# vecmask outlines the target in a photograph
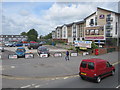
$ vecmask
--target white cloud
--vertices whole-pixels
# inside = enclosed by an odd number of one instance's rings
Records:
[[[99,6],[108,7],[108,8],[110,7],[108,3],[103,3],[101,6],[101,3],[70,3],[55,3],[47,10],[38,11],[38,12],[42,12],[42,17],[41,15],[37,15],[33,13],[31,13],[25,9],[22,8],[22,6],[20,10],[19,8],[19,13],[13,13],[9,14],[6,12],[8,12],[7,10],[3,10],[3,19],[2,23],[3,29],[3,34],[20,34],[20,33],[25,31],[26,32],[31,29],[33,28],[37,30],[40,36],[41,34],[44,35],[45,35],[52,31],[56,26],[65,24],[66,23],[73,23],[71,22],[82,20],[87,16],[96,11],[96,7]]]

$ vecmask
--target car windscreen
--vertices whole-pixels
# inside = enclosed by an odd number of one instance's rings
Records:
[[[40,48],[42,49],[38,49],[41,51],[48,51],[47,48]]]
[[[24,52],[26,50],[22,49],[17,49],[17,52]]]
[[[94,63],[92,62],[88,62],[88,69],[94,69]]]
[[[86,68],[87,64],[87,62],[83,61],[82,60],[81,66],[82,68]]]

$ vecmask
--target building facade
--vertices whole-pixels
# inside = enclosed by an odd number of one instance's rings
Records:
[[[120,13],[115,12],[101,8],[97,7],[97,8],[96,12],[93,13],[84,19],[83,21],[75,22],[69,24],[65,24],[59,28],[62,28],[60,29],[58,28],[54,31],[58,32],[56,34],[56,39],[60,39],[65,40],[69,43],[72,43],[77,40],[79,41],[80,40],[86,40],[95,41],[96,45],[97,44],[105,45],[107,40],[113,39],[117,39],[119,37],[118,33],[120,29],[119,23],[120,25],[119,17],[120,19]]]
[[[118,36],[118,29],[119,29],[118,25],[118,21],[119,13],[118,13],[108,10],[100,8],[97,8],[97,11],[85,18],[86,23],[85,32],[84,36],[85,40],[93,40],[97,42],[95,43],[99,43],[100,42],[101,44],[105,44],[106,40],[110,39],[111,38],[117,38]]]
[[[4,42],[9,41],[20,41],[27,40],[28,37],[27,36],[17,35],[0,35],[0,41]]]

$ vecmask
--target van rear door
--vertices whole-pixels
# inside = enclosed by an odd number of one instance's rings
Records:
[[[81,66],[80,72],[82,72],[79,74],[84,75],[88,77],[93,77],[93,75],[95,71],[95,64],[92,62],[90,62],[82,61]]]
[[[86,77],[86,73],[87,63],[86,61],[82,61],[80,67],[80,73],[81,75],[85,75]]]

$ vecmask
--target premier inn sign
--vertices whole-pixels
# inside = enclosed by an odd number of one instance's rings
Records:
[[[104,26],[98,26],[94,27],[85,27],[85,40],[105,40],[105,33]]]

